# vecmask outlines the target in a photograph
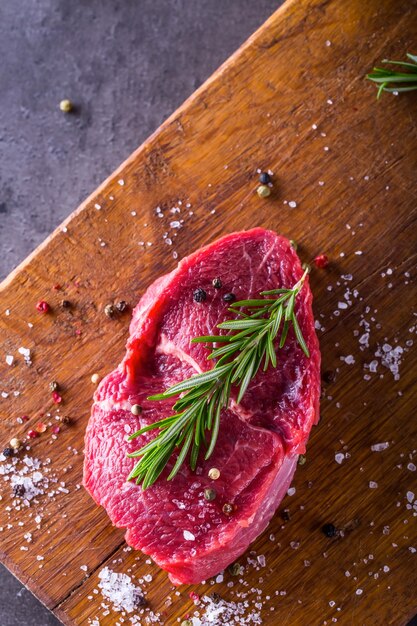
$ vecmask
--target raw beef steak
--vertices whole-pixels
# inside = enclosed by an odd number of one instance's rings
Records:
[[[185,462],[173,481],[165,481],[175,459],[171,459],[160,478],[145,491],[133,481],[125,481],[137,460],[126,456],[154,437],[157,431],[150,431],[130,443],[126,441],[128,434],[171,414],[173,401],[151,402],[147,398],[194,374],[211,368],[206,344],[189,344],[192,337],[218,333],[216,325],[232,316],[222,296],[232,292],[238,300],[259,297],[259,291],[294,286],[302,274],[300,262],[288,240],[271,231],[256,229],[228,235],[183,259],[175,270],[155,281],[142,297],[133,314],[126,354],[121,364],[102,381],[96,393],[85,441],[84,485],[96,502],[105,508],[113,524],[126,529],[126,542],[150,556],[169,573],[172,583],[198,583],[216,574],[236,559],[266,527],[290,485],[299,454],[304,452],[311,427],[318,419],[320,380],[320,356],[312,312],[312,297],[307,278],[296,302],[296,314],[311,355],[308,359],[299,346],[291,329],[284,348],[279,350],[277,367],[258,372],[239,406],[234,402],[222,412],[219,436],[213,455],[207,462],[200,456],[195,474]],[[196,303],[192,293],[198,288],[205,289],[207,299]],[[218,496],[211,502],[204,498],[205,488],[214,488]],[[208,477],[210,468],[218,468],[221,476],[215,481]],[[129,410],[133,404],[139,404],[143,410],[138,417]],[[222,510],[225,503],[233,504],[233,513],[227,516]],[[213,288],[212,280],[220,277],[222,288]]]

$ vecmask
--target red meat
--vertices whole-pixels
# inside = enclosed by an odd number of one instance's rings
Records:
[[[173,399],[160,402],[146,400],[149,395],[157,393],[193,374],[210,369],[213,363],[207,359],[208,350],[206,344],[189,344],[192,337],[218,333],[217,324],[231,317],[224,294],[233,293],[238,300],[259,296],[259,291],[294,286],[302,274],[300,262],[288,240],[271,231],[257,229],[228,235],[183,259],[175,270],[154,282],[142,297],[133,314],[126,354],[121,364],[102,381],[96,393],[85,441],[84,485],[97,503],[104,507],[114,525],[125,528],[127,543],[149,555],[168,572],[173,583],[198,583],[216,574],[237,558],[266,527],[290,485],[299,454],[304,452],[311,427],[318,419],[320,384],[320,355],[312,311],[312,297],[307,278],[296,302],[296,314],[310,353],[310,359],[304,355],[291,329],[284,348],[279,350],[277,367],[258,372],[239,406],[234,401],[222,412],[219,438],[213,454],[207,462],[200,456],[195,474],[185,462],[173,481],[165,480],[175,459],[171,460],[159,479],[145,491],[133,481],[125,480],[137,460],[126,456],[156,435],[154,430],[129,443],[125,440],[129,434],[172,413]],[[207,299],[197,303],[192,295],[197,288],[205,289]],[[204,499],[205,488],[214,488],[218,497],[211,501]],[[207,474],[212,467],[220,469],[220,478],[214,482]],[[235,506],[231,516],[222,512],[225,502]],[[129,408],[138,403],[144,410],[135,417]],[[218,276],[223,288],[215,289],[211,283]]]

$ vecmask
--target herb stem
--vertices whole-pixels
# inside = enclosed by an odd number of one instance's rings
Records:
[[[138,450],[129,454],[128,457],[140,457],[127,479],[134,479],[144,490],[156,481],[176,449],[181,449],[167,480],[172,480],[179,471],[188,456],[191,469],[195,470],[202,445],[206,448],[205,459],[209,458],[214,450],[219,433],[221,411],[229,405],[232,385],[238,389],[236,403],[240,403],[262,363],[264,372],[270,365],[277,367],[277,359],[275,343],[281,328],[278,349],[282,349],[287,339],[289,330],[292,325],[297,342],[308,359],[310,355],[295,313],[296,298],[303,286],[308,270],[306,269],[298,282],[290,289],[279,289],[261,292],[260,296],[279,296],[275,298],[250,299],[234,302],[228,310],[238,317],[217,324],[219,329],[229,331],[228,335],[212,335],[193,338],[190,342],[211,344],[213,348],[207,359],[217,359],[213,368],[203,373],[192,376],[149,398],[155,401],[164,401],[179,395],[173,406],[173,414],[157,422],[145,426],[128,437],[129,442],[149,431],[157,429],[161,432],[157,436]],[[210,440],[207,445],[206,436],[209,432]]]

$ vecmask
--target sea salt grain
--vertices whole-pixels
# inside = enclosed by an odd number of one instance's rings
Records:
[[[13,363],[14,359],[13,355],[6,355],[6,356],[5,360],[7,365],[11,366]]]
[[[388,448],[389,446],[389,442],[385,442],[381,443],[375,444],[371,446],[371,451],[376,452],[380,452]]]
[[[291,208],[295,208],[297,207],[297,203],[294,201],[290,201],[289,200],[288,205]]]
[[[372,489],[376,489],[378,487],[378,483],[374,481],[369,481],[369,488]]]
[[[289,496],[293,496],[296,492],[296,488],[294,487],[292,487],[287,490],[287,495]]]
[[[185,540],[190,541],[195,541],[195,535],[189,531],[188,530],[184,530],[183,532],[183,536]]]
[[[409,464],[408,462],[407,469],[410,471],[415,472],[416,470],[416,466],[415,464],[410,462]]]

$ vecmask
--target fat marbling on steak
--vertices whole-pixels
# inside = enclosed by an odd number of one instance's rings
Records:
[[[238,300],[259,297],[259,291],[283,287],[292,288],[302,275],[300,262],[289,241],[271,231],[256,229],[228,235],[183,259],[175,270],[155,281],[148,289],[134,310],[125,357],[119,366],[103,380],[97,389],[85,440],[84,485],[97,503],[105,508],[113,524],[126,530],[127,543],[149,555],[157,564],[168,572],[172,583],[198,583],[216,574],[236,559],[266,527],[290,485],[299,454],[304,452],[311,427],[318,419],[320,380],[320,356],[312,312],[312,297],[307,278],[296,301],[296,314],[311,356],[306,358],[291,329],[284,348],[278,351],[277,367],[258,372],[239,405],[232,401],[228,409],[222,410],[219,436],[213,455],[205,462],[202,453],[194,474],[185,462],[173,481],[165,480],[176,459],[171,460],[159,479],[145,491],[133,481],[125,481],[137,460],[126,456],[154,437],[157,431],[151,431],[128,443],[128,434],[172,414],[172,399],[157,403],[146,398],[192,375],[212,368],[207,344],[190,344],[192,337],[218,333],[217,324],[231,317],[224,295],[232,292]],[[196,303],[192,293],[199,288],[205,290],[207,299]],[[214,488],[218,496],[211,502],[204,498],[205,488]],[[208,477],[210,468],[219,468],[221,477],[215,481]],[[144,409],[139,416],[133,415],[130,408],[137,403]],[[234,505],[232,516],[222,512],[225,502]],[[222,288],[215,289],[211,281],[220,277]]]

